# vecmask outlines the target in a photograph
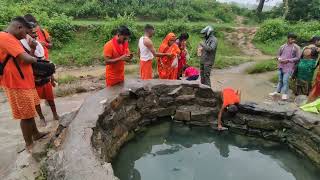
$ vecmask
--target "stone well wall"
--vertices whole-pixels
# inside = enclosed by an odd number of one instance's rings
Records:
[[[131,81],[127,82],[122,86],[118,86],[113,88],[100,91],[87,99],[79,110],[66,117],[62,122],[66,136],[61,147],[60,147],[50,154],[46,164],[48,175],[48,179],[63,179],[74,180],[82,179],[113,180],[118,179],[113,175],[113,171],[110,163],[124,143],[129,140],[138,131],[143,127],[161,119],[165,117],[171,117],[175,121],[180,121],[188,125],[192,125],[207,126],[212,125],[216,127],[217,115],[221,104],[220,93],[214,92],[209,88],[194,82],[172,81],[164,81],[155,80],[151,81]],[[240,104],[240,113],[234,117],[224,117],[224,123],[229,129],[232,132],[253,136],[258,136],[275,141],[279,141],[287,144],[293,149],[299,153],[307,157],[320,167],[320,132],[319,117],[314,115],[304,113],[288,104],[284,105],[270,104],[272,105],[261,105],[250,103]]]

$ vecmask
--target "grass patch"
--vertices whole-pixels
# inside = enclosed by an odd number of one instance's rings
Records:
[[[283,39],[280,40],[270,41],[263,43],[265,42],[253,42],[256,48],[257,48],[262,52],[265,54],[270,55],[274,55],[276,58],[276,56],[281,45],[285,43],[285,40]]]
[[[94,63],[103,61],[102,50],[103,52],[103,44],[99,43],[96,42],[92,36],[92,35],[87,32],[83,31],[79,31],[81,32],[77,32],[73,41],[64,45],[61,49],[56,49],[52,50],[50,56],[52,61],[57,64],[62,65],[69,66],[74,65],[81,66],[86,65],[90,65]]]
[[[214,67],[218,69],[222,69],[230,67],[239,65],[247,62],[248,62],[253,60],[246,58],[234,57],[230,56],[232,57],[224,56],[219,56],[216,60]]]
[[[71,75],[67,75],[62,77],[57,78],[57,82],[60,84],[70,84],[78,79],[77,77]]]
[[[250,74],[254,74],[268,72],[272,71],[277,70],[277,68],[278,64],[276,60],[265,60],[267,61],[262,61],[257,63],[251,67],[246,70],[247,73]]]

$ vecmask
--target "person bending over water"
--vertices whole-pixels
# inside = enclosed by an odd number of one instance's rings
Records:
[[[218,115],[218,130],[225,130],[227,129],[222,126],[222,117],[224,112],[227,112],[229,116],[234,116],[237,114],[238,110],[238,106],[241,100],[241,91],[239,90],[236,91],[232,88],[228,87],[222,90],[222,98],[223,102],[222,106]]]

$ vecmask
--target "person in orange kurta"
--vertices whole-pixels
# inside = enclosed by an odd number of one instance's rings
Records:
[[[49,58],[49,51],[52,47],[52,41],[50,36],[48,32],[40,27],[35,17],[30,14],[28,14],[24,16],[24,18],[35,25],[37,27],[34,27],[30,36],[35,39],[40,43],[43,48],[44,52],[44,57],[38,57],[45,60],[50,61]],[[36,82],[36,88],[39,98],[47,101],[52,111],[54,120],[59,120],[59,117],[57,112],[55,103],[54,98],[53,87],[55,87],[55,80],[53,75],[50,80],[49,78],[46,84],[37,84]],[[46,125],[46,121],[42,111],[40,103],[36,108],[41,121],[44,125]],[[41,80],[37,78],[36,78],[39,82]]]
[[[117,34],[109,41],[104,45],[104,55],[106,67],[106,86],[109,87],[123,82],[124,80],[124,74],[125,70],[124,68],[125,62],[130,62],[134,55],[130,53],[128,40],[131,35],[131,33],[129,29],[125,26],[120,26],[117,31]]]
[[[25,52],[19,40],[26,38],[26,34],[30,31],[31,25],[22,17],[16,17],[10,23],[5,32],[0,32],[0,63],[4,66],[2,75],[0,75],[0,85],[4,90],[9,102],[14,119],[20,119],[20,125],[26,145],[26,149],[30,152],[33,145],[33,141],[39,140],[47,134],[44,133],[40,133],[37,128],[34,118],[36,115],[36,111],[35,106],[39,104],[39,99],[35,87],[33,72],[31,64],[36,62],[37,58],[31,56]]]
[[[138,47],[138,53],[140,61],[140,78],[143,80],[148,80],[154,78],[152,77],[153,75],[152,62],[154,57],[160,57],[167,56],[171,56],[171,54],[167,53],[157,53],[154,47],[153,43],[151,39],[153,36],[155,32],[154,27],[151,25],[147,24],[144,29],[145,33],[139,40]]]
[[[168,53],[172,55],[170,56],[165,56],[158,58],[158,68],[159,78],[162,79],[166,79],[175,80],[177,79],[178,71],[178,55],[180,54],[180,50],[178,46],[175,42],[176,41],[176,37],[174,33],[169,33],[165,38],[160,46],[159,51],[161,53]]]
[[[230,115],[234,116],[238,111],[238,106],[240,102],[241,98],[241,94],[240,90],[235,91],[233,88],[228,87],[222,90],[222,97],[223,103],[218,116],[218,130],[222,130],[227,129],[222,126],[222,116],[225,111]]]

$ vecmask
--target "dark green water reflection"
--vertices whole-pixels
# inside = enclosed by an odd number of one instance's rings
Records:
[[[238,135],[218,134],[206,128],[189,128],[182,125],[171,123],[164,123],[150,127],[147,131],[136,136],[137,137],[123,147],[118,156],[114,161],[113,165],[116,176],[123,180],[320,180],[320,172],[306,160],[289,151],[286,147],[255,138],[250,138]]]

